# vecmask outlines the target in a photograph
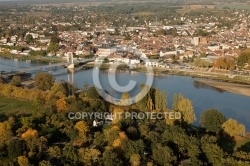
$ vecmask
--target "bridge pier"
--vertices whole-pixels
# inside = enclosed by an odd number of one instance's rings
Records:
[[[67,62],[70,64],[66,67],[69,69],[71,69],[75,68],[74,64],[73,53],[72,52],[68,52],[67,55]]]
[[[75,66],[73,62],[72,64],[70,64],[66,67],[69,69],[74,69]]]

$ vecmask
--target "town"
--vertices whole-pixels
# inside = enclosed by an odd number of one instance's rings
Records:
[[[169,7],[166,9],[173,14],[165,18],[161,15],[140,14],[140,6],[137,4],[129,4],[125,15],[122,11],[116,15],[111,16],[105,6],[92,7],[92,6],[83,7],[79,6],[40,6],[38,5],[25,7],[25,12],[23,7],[14,7],[10,6],[7,12],[2,13],[0,36],[1,34],[0,46],[1,56],[22,59],[51,59],[48,61],[65,61],[69,56],[73,55],[74,59],[89,58],[94,58],[98,61],[106,60],[105,63],[111,63],[118,62],[130,65],[140,65],[144,58],[148,58],[152,61],[144,64],[147,66],[178,69],[182,68],[189,69],[196,67],[208,68],[209,71],[217,71],[219,70],[232,71],[237,74],[246,75],[250,74],[248,70],[250,62],[247,58],[239,58],[242,53],[250,47],[250,33],[249,29],[250,13],[246,10],[241,10],[235,11],[214,9],[213,6],[199,5],[191,5],[185,8],[191,8],[190,13],[177,13],[175,8]],[[109,8],[114,11],[122,6],[118,4]],[[60,15],[60,13],[68,13],[64,15]],[[32,16],[28,14],[32,12]]]

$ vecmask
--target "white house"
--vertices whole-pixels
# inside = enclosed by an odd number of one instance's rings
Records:
[[[165,30],[169,30],[175,28],[172,26],[163,26],[164,31]]]
[[[37,47],[32,46],[28,47],[32,50],[37,51],[39,51],[43,49],[41,47]]]
[[[130,59],[130,63],[129,61],[130,65],[135,65],[140,64],[140,60],[136,59]]]
[[[140,64],[140,60],[136,59],[124,58],[109,58],[109,60],[115,62],[124,63],[130,65],[135,65]]]
[[[26,36],[29,35],[30,35],[35,39],[37,39],[39,36],[39,34],[31,33],[27,33]]]
[[[200,38],[198,37],[194,37],[192,40],[192,44],[196,46],[198,46],[200,41]]]
[[[160,60],[156,59],[152,59],[148,61],[147,60],[145,65],[149,67],[159,67],[159,64]]]
[[[49,43],[51,39],[49,38],[43,37],[38,40],[38,41],[42,43]]]
[[[212,44],[208,46],[208,49],[212,51],[220,50],[219,49],[219,45],[217,44]]]
[[[160,58],[161,57],[168,55],[177,55],[181,54],[185,52],[184,50],[173,50],[175,51],[170,51],[163,53],[161,50],[160,54]]]
[[[105,29],[107,30],[105,31],[110,32],[115,32],[115,28],[110,27]]]

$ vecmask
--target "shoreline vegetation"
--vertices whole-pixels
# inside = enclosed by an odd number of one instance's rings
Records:
[[[60,58],[47,57],[39,56],[26,56],[22,55],[6,54],[0,53],[0,57],[6,59],[15,59],[23,61],[28,60],[32,61],[30,62],[43,63],[57,63],[64,62],[64,60]]]

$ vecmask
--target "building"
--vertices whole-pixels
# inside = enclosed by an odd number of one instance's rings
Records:
[[[200,43],[203,44],[207,44],[207,38],[205,37],[201,37],[200,39]]]
[[[115,48],[99,48],[96,54],[100,57],[106,57],[110,55],[115,53],[117,49]]]
[[[200,38],[198,37],[194,37],[192,40],[192,44],[196,46],[198,46],[200,42]]]
[[[39,34],[31,33],[27,33],[26,36],[29,35],[30,35],[35,39],[37,39],[39,36]]]
[[[218,48],[220,48],[218,44],[210,44],[208,47],[208,49],[211,51],[215,51],[220,49]]]
[[[146,61],[145,65],[148,67],[159,67],[159,64],[160,60],[156,59],[152,59],[148,61]]]

